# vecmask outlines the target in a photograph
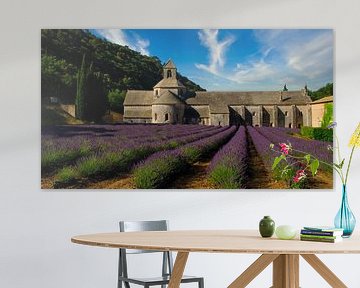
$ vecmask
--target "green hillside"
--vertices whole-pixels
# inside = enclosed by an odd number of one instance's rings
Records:
[[[329,96],[333,96],[333,83],[327,83],[326,85],[322,87],[315,91],[308,90],[308,93],[312,100],[313,101],[315,101],[323,98]]]
[[[103,74],[104,83],[107,91],[118,94],[118,99],[124,98],[124,91],[131,89],[143,89],[148,90],[152,89],[155,84],[162,79],[162,62],[156,57],[151,57],[143,55],[125,46],[118,45],[96,37],[86,30],[72,29],[43,29],[41,32],[41,78],[42,76],[41,86],[42,98],[54,97],[58,97],[62,103],[74,103],[76,92],[76,74],[82,62],[83,55],[86,55],[86,59],[88,63],[93,63],[93,70]],[[204,89],[187,78],[179,74],[180,79],[190,92]]]

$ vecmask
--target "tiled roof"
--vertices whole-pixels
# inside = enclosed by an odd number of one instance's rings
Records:
[[[322,98],[318,100],[312,102],[311,104],[317,104],[324,103],[333,102],[333,96],[328,96],[323,98]]]
[[[153,106],[154,104],[161,105],[181,104],[185,104],[184,101],[183,101],[173,93],[171,91],[165,90],[155,101],[154,99]]]
[[[152,104],[154,97],[153,91],[139,90],[128,90],[124,101],[124,106],[137,106],[152,105]]]

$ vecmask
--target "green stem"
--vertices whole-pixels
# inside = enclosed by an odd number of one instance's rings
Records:
[[[347,170],[344,184],[346,185],[348,180],[349,171],[351,164],[353,156],[357,141],[359,141],[360,133],[360,131],[356,136],[354,141],[355,141],[351,152],[347,168]]]
[[[336,147],[338,154],[338,163],[339,165],[342,161],[342,158],[340,153],[340,149],[339,142],[337,135],[335,133],[336,143]]]
[[[344,177],[341,169],[339,169],[335,166],[326,162],[322,161],[318,159],[319,162],[335,170],[338,174],[341,179],[342,183],[345,184]],[[310,154],[303,151],[294,149],[292,148],[293,151],[301,153],[305,155],[310,155],[313,159],[317,159],[316,157]],[[296,159],[301,159],[304,157],[299,157],[291,155],[287,155],[287,157],[290,157]],[[277,151],[274,149],[272,149],[273,151],[277,153],[282,154],[281,152]]]
[[[347,170],[344,184],[346,185],[348,180],[349,171],[353,156],[354,152],[356,146],[354,145],[351,152],[348,165],[347,168]]]

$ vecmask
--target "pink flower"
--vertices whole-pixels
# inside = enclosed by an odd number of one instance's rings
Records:
[[[284,143],[280,143],[279,146],[282,148],[280,149],[281,151],[284,155],[288,155],[289,154],[289,150],[291,149],[290,145],[288,145]]]
[[[304,170],[298,170],[296,173],[296,174],[293,179],[293,180],[295,183],[299,183],[302,180],[306,178],[306,174]]]

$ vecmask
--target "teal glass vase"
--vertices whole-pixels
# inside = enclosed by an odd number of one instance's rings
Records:
[[[334,223],[335,227],[337,228],[341,228],[344,230],[343,233],[343,238],[347,238],[351,236],[354,230],[356,224],[356,220],[354,215],[351,210],[348,203],[347,189],[346,185],[343,185],[342,192],[342,199],[341,206],[335,218]]]

